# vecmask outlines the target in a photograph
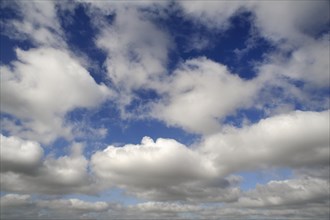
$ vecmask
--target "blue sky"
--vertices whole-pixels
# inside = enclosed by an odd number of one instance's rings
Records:
[[[1,31],[0,39],[1,115],[1,219],[119,219],[328,219],[329,213],[329,65],[329,1],[7,1],[1,1],[0,13]]]

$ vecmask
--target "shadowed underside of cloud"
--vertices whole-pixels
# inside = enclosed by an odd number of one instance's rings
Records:
[[[3,1],[1,5],[1,44],[6,41],[6,46],[1,48],[1,167],[1,219],[51,219],[58,218],[81,219],[328,219],[329,213],[329,45],[329,1],[278,2],[244,1],[175,1],[171,2],[51,1]],[[266,181],[257,178],[249,184],[254,186],[246,190],[244,172],[270,171],[283,168],[293,174],[276,178],[269,173]],[[118,124],[123,133],[137,122],[151,124],[151,131],[138,127],[133,134],[135,142],[127,136],[126,141],[116,139]],[[243,67],[252,69],[253,78],[235,71]],[[180,129],[181,133],[197,137],[192,141],[172,134]],[[256,52],[262,41],[271,49],[262,52]],[[154,137],[152,130],[164,130],[173,131]],[[108,194],[110,190],[122,192],[115,198]]]

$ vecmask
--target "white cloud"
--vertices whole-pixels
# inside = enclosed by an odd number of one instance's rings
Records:
[[[69,138],[71,134],[70,127],[65,125],[63,118],[68,112],[77,108],[88,108],[96,106],[106,99],[110,94],[109,89],[103,84],[97,85],[94,80],[75,58],[63,50],[50,48],[39,48],[26,51],[17,49],[17,54],[19,61],[12,62],[12,67],[6,66],[1,66],[1,111],[16,117],[21,120],[22,124],[20,128],[13,126],[13,133],[22,137],[38,140],[45,142],[49,142],[60,136]]]
[[[323,165],[329,162],[329,111],[319,112],[306,112],[296,111],[288,114],[279,115],[262,120],[256,124],[240,128],[233,128],[218,134],[206,137],[201,149],[202,151],[207,152],[214,158],[220,169],[229,173],[237,171],[270,167],[274,166],[287,167],[294,167],[316,165]]]
[[[29,141],[25,141],[17,137],[6,137],[1,134],[0,146],[1,152],[0,159],[1,157],[1,171],[15,171],[28,172],[32,169],[36,168],[41,162],[43,155],[43,149],[38,143]]]
[[[129,206],[127,209],[128,214],[129,213],[139,213],[139,215],[143,216],[146,218],[159,218],[157,219],[166,218],[173,219],[183,218],[186,216],[191,216],[197,213],[203,209],[203,208],[197,205],[185,204],[178,203],[158,202],[146,202],[144,203],[140,203],[136,205]]]
[[[194,20],[198,23],[202,24],[213,30],[222,29],[228,27],[230,18],[243,11],[251,12],[254,16],[254,24],[259,30],[263,36],[277,44],[281,43],[287,46],[301,45],[309,37],[317,34],[324,29],[329,20],[329,14],[328,12],[329,2],[325,1],[319,1],[315,2],[307,1],[269,1],[265,2],[261,1],[237,1],[233,2],[221,1],[210,1],[206,2],[200,1],[188,2],[184,1],[180,1],[179,4],[182,8],[183,12],[186,17]]]
[[[38,2],[34,1],[28,2],[21,1],[19,2],[13,2],[4,4],[5,6],[15,11],[20,15],[21,19],[13,19],[8,22],[2,22],[4,33],[11,38],[16,38],[22,40],[27,39],[31,40],[34,44],[38,45],[57,46],[64,46],[64,41],[62,41],[63,32],[57,17],[57,3],[53,1]]]
[[[105,85],[96,83],[86,69],[88,65],[70,52],[57,14],[66,3],[56,2],[33,2],[7,4],[23,18],[4,24],[4,34],[13,39],[29,39],[36,48],[25,51],[16,48],[18,60],[1,67],[1,111],[4,115],[1,120],[6,136],[1,135],[1,191],[27,194],[7,194],[1,197],[1,219],[15,219],[25,216],[33,219],[62,218],[166,218],[230,218],[250,219],[275,217],[286,219],[293,216],[299,218],[329,219],[329,110],[321,112],[294,111],[296,100],[305,110],[328,109],[328,97],[311,100],[312,93],[329,87],[329,35],[319,36],[329,21],[328,2],[258,2],[205,2],[201,1],[169,3],[139,2],[135,3],[103,2],[99,1],[84,3],[83,6],[98,32],[94,39],[98,48],[108,55],[104,64],[112,87],[118,92],[115,97]],[[256,64],[258,74],[255,79],[247,81],[230,72],[225,66],[206,58],[195,58],[185,61],[170,74],[167,69],[170,53],[175,43],[167,31],[153,19],[161,15],[163,20],[173,12],[186,19],[191,19],[198,25],[203,24],[216,33],[223,33],[230,24],[230,18],[245,10],[252,11],[251,24],[256,36],[266,38],[275,49],[264,61]],[[71,144],[71,154],[57,157],[44,153],[41,143],[48,144],[60,137],[79,138],[85,135],[90,142],[107,135],[108,127],[92,128],[85,121],[73,123],[66,120],[67,114],[78,108],[95,108],[110,97],[114,99],[123,116],[141,117],[134,112],[129,115],[125,108],[138,97],[136,90],[152,90],[160,96],[158,101],[153,100],[142,106],[144,115],[164,121],[167,125],[180,127],[189,132],[202,134],[202,140],[192,146],[186,146],[172,139],[153,139],[145,137],[140,144],[127,144],[121,147],[109,146],[92,154],[90,159],[85,157],[81,144]],[[273,168],[282,167],[294,170],[294,179],[272,181],[243,193],[240,188],[242,178],[234,175],[242,171]],[[108,191],[111,187],[122,188],[125,194],[146,201],[135,205],[112,204],[102,201],[94,202],[77,199],[66,199],[61,195],[74,193],[91,195]],[[224,125],[222,120],[249,106],[259,108],[265,113],[275,114],[256,123],[237,128]],[[191,47],[197,50],[210,46],[213,42],[205,41],[197,33],[191,37]],[[292,81],[303,82],[303,87],[296,86]],[[248,44],[246,49],[236,50],[244,53],[250,49]],[[80,3],[70,3],[71,10]],[[278,88],[282,90],[281,95],[276,92]]]
[[[133,205],[123,206],[124,205],[102,202],[90,202],[79,199],[70,198],[68,199],[43,199],[39,198],[33,199],[28,195],[8,194],[1,197],[0,202],[2,210],[1,214],[1,218],[6,219],[14,219],[21,218],[23,215],[28,218],[37,219],[69,218],[82,219],[98,218],[103,219],[164,219],[192,218],[201,219],[218,219],[219,217],[229,219],[257,219],[267,219],[276,216],[280,219],[313,218],[322,219],[327,219],[329,214],[328,203],[320,200],[314,202],[305,200],[303,195],[301,202],[307,202],[308,206],[302,209],[298,206],[288,203],[280,208],[277,206],[268,206],[246,207],[239,203],[225,205],[221,204],[206,205],[181,203],[175,202],[144,202]],[[294,183],[293,185],[300,187],[293,187],[294,196],[298,191],[305,195],[310,191],[313,187],[302,184],[295,180],[290,180],[277,185],[280,187],[293,189],[286,182]],[[249,196],[255,198],[254,203],[263,196],[266,198],[268,194],[277,193],[275,188],[267,185],[261,190],[249,192]],[[266,201],[273,201],[271,198]]]
[[[329,6],[329,2],[325,1],[319,1],[315,2],[307,1],[273,1],[265,2],[259,1],[237,2],[192,2],[194,3],[184,1],[180,3],[186,15],[195,19],[211,29],[215,30],[221,28],[228,26],[229,18],[242,11],[247,11],[252,13],[253,17],[251,25],[257,28],[258,35],[268,40],[276,48],[275,52],[270,54],[258,74],[260,76],[268,73],[273,75],[269,81],[273,80],[275,75],[283,75],[291,78],[295,80],[301,80],[316,86],[329,87],[329,37],[327,33],[322,37],[319,36],[327,30],[327,26],[329,22],[329,15],[328,10]],[[288,52],[293,55],[287,57]]]
[[[53,185],[51,184],[69,186],[71,185],[74,186],[79,186],[80,184],[84,184],[88,182],[87,169],[88,162],[87,159],[80,155],[74,155],[70,157],[68,156],[64,156],[56,159],[48,158],[45,160],[43,166],[40,171],[40,175],[45,182],[45,185]]]
[[[228,175],[237,172],[262,168],[281,167],[289,167],[322,166],[328,162],[329,142],[328,136],[329,128],[329,112],[303,112],[297,111],[289,114],[276,116],[262,120],[259,123],[241,128],[227,128],[218,134],[208,136],[196,147],[190,148],[171,139],[159,139],[155,142],[146,136],[139,145],[128,144],[122,147],[109,146],[105,150],[94,153],[90,159],[92,175],[87,172],[89,161],[81,155],[80,146],[73,147],[79,150],[70,156],[63,156],[56,159],[46,158],[38,167],[34,168],[33,175],[23,175],[18,172],[3,172],[1,180],[3,189],[15,192],[39,192],[51,194],[60,194],[73,192],[94,192],[116,186],[125,189],[127,193],[143,198],[155,200],[210,201],[234,201],[238,199],[240,192],[238,185],[240,178]]]
[[[16,137],[6,137],[2,136],[1,147],[1,160],[2,164],[1,171],[1,190],[12,192],[27,193],[58,194],[63,194],[77,192],[91,193],[99,190],[91,188],[92,180],[88,173],[88,161],[82,154],[82,144],[75,144],[71,146],[72,152],[70,156],[63,156],[56,159],[50,156],[42,159],[43,151],[38,143],[29,141],[24,141]],[[12,154],[14,150],[17,154]]]
[[[93,169],[97,176],[107,179],[113,184],[138,186],[141,185],[147,188],[148,183],[151,187],[158,186],[179,184],[188,180],[203,178],[215,175],[211,164],[193,151],[189,149],[185,146],[171,139],[157,139],[156,143],[150,137],[144,137],[140,145],[126,145],[122,147],[118,147],[110,146],[102,151],[96,152],[92,157],[91,161]],[[195,169],[190,169],[193,165]],[[151,178],[146,181],[149,176]]]
[[[302,179],[294,179],[279,181],[271,181],[265,185],[257,185],[256,188],[248,192],[243,196],[238,201],[237,205],[241,207],[267,207],[290,206],[311,203],[324,203],[328,200],[329,196],[329,182],[325,180],[307,177]]]
[[[250,8],[255,14],[256,16],[255,24],[260,30],[263,36],[270,39],[276,43],[285,44],[287,43],[291,46],[296,46],[304,44],[306,39],[318,33],[326,25],[329,20],[329,14],[328,12],[329,2],[325,1],[319,1],[315,2],[307,1],[288,1],[276,2],[278,1],[265,2],[257,1],[252,4]]]
[[[11,206],[18,206],[25,205],[30,202],[29,201],[31,198],[31,196],[29,195],[9,194],[7,194],[1,197],[1,207],[4,208]]]
[[[139,89],[155,89],[155,84],[159,81],[159,77],[167,71],[166,69],[168,56],[168,51],[170,47],[170,38],[165,31],[157,27],[140,11],[132,7],[124,7],[116,10],[113,24],[108,24],[100,30],[100,34],[96,38],[96,45],[107,52],[107,59],[105,63],[109,77],[115,86],[119,91],[118,103],[124,107],[132,101],[133,97],[132,91]],[[122,113],[125,114],[125,110],[122,108]]]
[[[30,195],[22,194],[24,195],[16,194],[6,194],[0,198],[1,210],[1,219],[20,219],[24,218],[31,219],[52,219],[56,218],[71,219],[89,219],[95,216],[96,213],[99,214],[106,211],[111,208],[109,204],[105,202],[91,202],[85,201],[78,199],[73,198],[69,199],[41,199],[37,197],[33,199]]]
[[[292,55],[285,59],[281,53],[276,53],[269,55],[269,60],[262,64],[258,67],[261,77],[267,77],[270,82],[277,76],[284,76],[294,80],[301,81],[308,84],[304,87],[324,88],[328,87],[330,82],[329,73],[330,70],[329,65],[329,35],[324,35],[321,39],[315,40],[311,39],[305,42],[305,44],[297,49],[292,51]]]
[[[68,211],[70,210],[73,211],[91,212],[96,211],[96,212],[103,211],[107,210],[109,207],[107,203],[105,202],[88,202],[77,199],[61,199],[59,200],[54,200],[48,201],[46,200],[38,202],[38,206],[43,208],[47,208],[59,210],[59,211],[63,212],[63,210]]]
[[[206,208],[200,212],[200,218],[205,219],[217,219],[221,218],[230,219],[242,219],[246,220],[265,219],[273,219],[275,215],[277,219],[314,219],[327,220],[329,215],[329,209],[328,207],[329,203],[321,204],[313,204],[305,204],[303,208],[300,206],[296,207],[292,206],[277,208],[270,209],[264,208],[247,208],[231,206],[220,206],[212,208]]]
[[[230,16],[231,17],[243,6],[242,2],[238,1],[231,2],[227,1],[195,1],[191,2],[187,1],[177,1],[183,10],[184,15],[188,18],[193,20],[197,23],[201,23],[207,26],[212,29],[224,29],[230,25],[229,20]]]
[[[196,211],[200,210],[200,207],[197,207],[193,205],[184,205],[175,203],[161,202],[147,202],[143,203],[140,203],[135,206],[142,211],[151,212],[179,212]]]
[[[171,139],[157,139],[156,143],[152,139],[145,137],[140,145],[126,145],[122,147],[118,147],[110,146],[104,150],[95,153],[91,158],[92,170],[104,185],[105,188],[115,186],[125,189],[127,193],[141,198],[164,201],[171,200],[202,201],[235,201],[239,193],[237,185],[241,179],[233,176],[225,178],[220,176],[206,156],[199,155],[196,151],[185,146]]]
[[[153,109],[153,113],[156,117],[164,120],[167,124],[181,127],[188,131],[206,134],[217,132],[220,128],[220,123],[222,119],[231,114],[240,108],[245,107],[252,103],[253,97],[258,87],[253,81],[245,81],[237,76],[230,73],[225,66],[204,58],[196,58],[185,62],[180,68],[176,70],[168,83],[164,84],[165,88],[165,97],[161,102],[156,104]]]

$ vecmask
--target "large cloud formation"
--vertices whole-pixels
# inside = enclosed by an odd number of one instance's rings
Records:
[[[221,219],[265,219],[269,218],[288,219],[307,218],[328,219],[329,213],[329,82],[329,1],[269,1],[222,1],[124,2],[84,1],[8,2],[1,3],[1,11],[6,12],[1,18],[2,37],[13,45],[8,52],[0,67],[1,76],[1,200],[0,219],[16,219],[24,217],[34,219],[68,218],[73,219],[137,219]],[[249,68],[256,74],[246,79],[223,59],[202,53],[215,47],[216,39],[227,35],[234,25],[233,20],[243,14],[249,16],[249,30],[242,48],[232,48],[238,62],[262,41],[270,48],[257,60],[251,60]],[[170,129],[194,136],[194,140],[179,140],[164,133],[163,137],[154,137],[150,131],[138,131],[143,134],[141,142],[127,141],[118,144],[113,137],[117,134],[108,121],[128,127],[135,122],[158,122],[152,129]],[[88,40],[83,38],[86,30],[78,31],[84,46],[78,51],[71,38],[76,32],[67,28],[76,22],[78,13],[91,31]],[[255,179],[247,185],[248,174],[261,172],[266,173],[267,179]],[[196,28],[197,33],[189,32],[189,24]],[[283,170],[291,174],[282,176],[278,170]],[[117,192],[117,199],[110,195]],[[269,173],[275,171],[276,178]]]
[[[64,51],[52,48],[46,48],[42,47],[37,49],[26,51],[17,49],[18,62],[12,63],[12,67],[5,66],[1,68],[1,111],[12,115],[21,120],[23,127],[17,127],[13,122],[7,127],[12,133],[21,135],[23,137],[46,142],[52,141],[59,136],[70,137],[71,133],[70,127],[66,126],[63,118],[67,112],[79,107],[84,107],[86,108],[95,106],[102,102],[110,93],[105,85],[97,85],[93,79],[85,69],[71,56]],[[84,94],[80,91],[85,90]]]

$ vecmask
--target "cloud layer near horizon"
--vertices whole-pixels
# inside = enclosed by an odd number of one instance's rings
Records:
[[[233,218],[237,219],[300,218],[327,219],[329,215],[329,34],[329,1],[278,2],[242,1],[229,2],[225,1],[131,2],[79,1],[66,2],[56,1],[5,2],[1,6],[1,10],[8,13],[0,18],[4,30],[1,39],[14,42],[10,49],[12,57],[1,60],[1,219],[33,218],[38,219],[67,218],[82,219],[86,218],[105,219],[125,218],[158,219],[183,218],[210,219]],[[234,18],[239,18],[241,23],[250,22],[243,47],[234,46],[231,57],[226,58],[209,52],[219,44],[225,48],[216,38],[235,38],[230,32],[235,26]],[[122,130],[129,128],[136,122],[153,125],[150,130],[137,129],[135,138],[141,143],[126,140],[119,144],[111,135],[117,132],[111,124],[123,124]],[[270,47],[259,57],[239,66],[244,57],[256,56],[254,50],[262,41]],[[165,131],[155,137],[153,131],[165,129],[197,137],[191,140],[175,138]],[[260,179],[248,180],[247,172],[257,174],[263,172],[267,181]],[[84,15],[87,19],[81,31],[73,32]],[[254,73],[252,77],[239,71],[245,64]],[[118,192],[117,198],[107,197],[109,192]],[[281,175],[280,170],[286,170],[290,176]],[[189,33],[189,25],[195,28]]]

